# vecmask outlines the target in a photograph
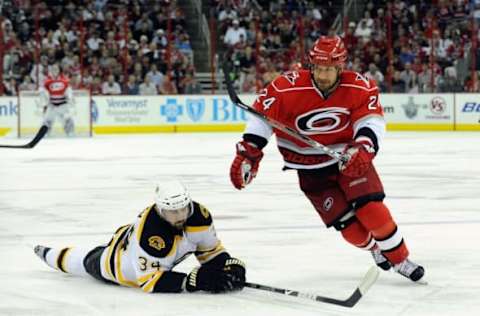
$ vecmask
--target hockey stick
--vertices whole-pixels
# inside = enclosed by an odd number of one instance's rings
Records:
[[[232,102],[237,106],[243,109],[249,113],[259,118],[271,126],[305,143],[315,149],[319,149],[329,156],[336,159],[346,162],[348,159],[348,157],[340,153],[335,151],[330,148],[291,128],[259,112],[258,111],[242,102],[235,91],[234,87],[229,75],[229,69],[226,63],[224,63],[223,68],[227,89],[227,91]]]
[[[364,296],[369,289],[375,282],[379,276],[379,272],[377,266],[372,266],[367,272],[360,283],[352,294],[348,298],[343,300],[309,293],[302,292],[270,286],[259,284],[246,282],[245,286],[250,288],[273,292],[290,296],[306,298],[314,301],[337,305],[350,308],[356,305],[360,299]]]
[[[42,125],[41,127],[35,136],[29,143],[22,145],[0,145],[0,148],[7,148],[26,149],[30,149],[34,147],[46,134],[48,132],[48,128],[46,125]]]

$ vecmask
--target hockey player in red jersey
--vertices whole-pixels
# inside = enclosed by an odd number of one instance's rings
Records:
[[[61,74],[59,66],[55,64],[52,67],[51,72],[46,79],[40,92],[46,106],[44,117],[43,125],[48,127],[50,131],[57,117],[61,120],[65,134],[68,136],[73,136],[75,128],[71,109],[73,105],[73,93],[68,78]]]
[[[308,136],[314,140],[348,156],[348,161],[341,162],[272,127],[254,116],[249,119],[242,140],[236,145],[237,151],[230,170],[231,183],[239,190],[249,184],[256,175],[263,155],[263,150],[272,134],[276,135],[278,148],[283,157],[286,169],[297,169],[300,188],[311,202],[327,227],[333,227],[340,231],[346,241],[357,247],[371,252],[377,265],[387,271],[392,267],[396,272],[416,282],[424,276],[424,268],[408,259],[409,253],[403,237],[383,200],[385,196],[382,184],[372,163],[379,149],[385,130],[383,111],[378,99],[378,88],[374,82],[355,72],[344,70],[347,54],[341,37],[336,36],[319,38],[309,53],[310,69],[288,72],[278,77],[260,92],[253,106],[258,111],[275,120]]]

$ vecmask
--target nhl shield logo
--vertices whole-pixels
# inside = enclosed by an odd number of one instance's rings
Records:
[[[195,122],[200,120],[204,114],[205,110],[205,103],[204,99],[187,99],[186,101],[186,105],[187,113],[191,120]]]

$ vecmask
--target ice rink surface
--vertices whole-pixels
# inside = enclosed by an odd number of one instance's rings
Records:
[[[378,281],[357,305],[350,309],[252,289],[232,294],[145,294],[137,289],[105,285],[91,278],[76,277],[53,270],[35,256],[32,249],[36,243],[56,247],[69,246],[93,247],[107,242],[117,227],[131,222],[152,201],[154,180],[177,176],[186,183],[194,199],[207,206],[213,214],[218,234],[229,252],[247,263],[247,277],[249,281],[342,298],[348,297],[373,262],[371,255],[347,244],[336,231],[324,227],[320,219],[298,188],[295,171],[281,172],[282,161],[273,141],[268,147],[257,178],[247,189],[239,192],[230,185],[228,173],[235,145],[241,134],[162,134],[143,136],[112,136],[87,139],[45,139],[32,150],[0,149],[0,315],[203,315],[207,316],[266,315],[420,315],[480,315],[480,133],[391,133],[387,135],[375,164],[383,180],[387,196],[386,202],[394,215],[411,251],[411,259],[425,265],[429,286],[417,285],[391,272],[382,272]],[[175,269],[186,273],[197,264],[195,258],[190,258]],[[1,139],[2,143],[25,142],[12,139]]]

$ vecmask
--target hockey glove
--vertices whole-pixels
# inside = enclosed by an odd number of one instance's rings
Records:
[[[354,142],[347,144],[343,152],[348,158],[346,161],[339,161],[339,168],[341,173],[349,177],[359,177],[365,174],[369,170],[372,165],[372,161],[375,155],[375,151],[369,142]]]
[[[223,270],[229,277],[230,281],[228,290],[231,291],[238,290],[242,290],[245,285],[246,278],[245,276],[246,272],[245,265],[241,260],[234,258],[230,258],[226,260]]]
[[[205,265],[195,268],[186,278],[186,290],[190,292],[199,291],[201,290],[213,293],[220,293],[229,291],[240,290],[244,287],[245,279],[245,270],[243,262],[234,258],[230,258],[225,263],[224,267],[220,269]]]
[[[233,161],[230,170],[230,178],[232,183],[235,188],[240,190],[250,183],[256,175],[258,170],[260,161],[263,157],[263,152],[254,145],[245,141],[241,141],[236,144],[236,156]]]

